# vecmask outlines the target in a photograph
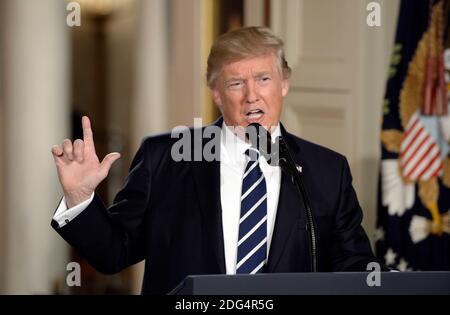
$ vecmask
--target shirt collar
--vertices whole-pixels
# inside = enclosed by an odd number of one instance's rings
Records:
[[[221,155],[222,162],[236,164],[246,163],[245,151],[252,146],[239,137],[232,131],[232,127],[227,126],[224,121],[222,125],[221,144],[221,152],[223,152],[222,157]],[[272,141],[274,142],[277,137],[282,136],[279,122],[272,133]]]

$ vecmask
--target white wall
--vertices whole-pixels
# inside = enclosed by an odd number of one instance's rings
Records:
[[[4,155],[4,117],[5,113],[4,104],[4,92],[3,85],[4,87],[3,76],[3,63],[3,49],[4,45],[3,38],[3,34],[0,29],[0,256],[4,257],[5,251],[4,252],[5,232],[4,234],[5,228],[3,224],[5,219],[4,216],[4,202],[5,204],[3,193],[4,171],[3,173]],[[0,294],[4,293],[4,283],[5,282],[4,275],[4,259],[0,259]],[[3,2],[0,2],[0,20],[3,20],[4,16],[4,6]]]
[[[358,114],[356,129],[357,139],[357,158],[352,165],[355,171],[355,185],[365,216],[363,223],[374,245],[374,233],[376,225],[378,179],[380,158],[380,133],[382,114],[382,107],[387,80],[390,58],[394,43],[399,5],[400,0],[380,0],[382,18],[380,27],[360,27],[358,34],[358,55],[355,80],[356,91],[355,98]],[[365,15],[360,18],[360,23],[365,21]],[[372,2],[367,0],[366,3]]]
[[[369,27],[366,22],[367,13],[366,4],[371,1],[351,0],[288,0],[282,1],[272,0],[271,5],[271,28],[284,39],[287,58],[293,70],[290,92],[285,102],[283,121],[291,131],[309,140],[326,146],[343,154],[348,158],[354,179],[354,185],[365,214],[363,224],[372,240],[376,216],[376,201],[379,152],[379,134],[382,104],[390,55],[396,26],[398,0],[380,0],[381,10],[381,27]]]

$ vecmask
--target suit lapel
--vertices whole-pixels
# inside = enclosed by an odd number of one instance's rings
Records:
[[[274,229],[273,232],[267,266],[267,272],[274,272],[287,246],[296,246],[293,244],[288,244],[289,236],[294,232],[293,229],[298,228],[299,224],[306,225],[306,221],[304,215],[305,211],[303,203],[301,199],[298,195],[297,189],[290,176],[283,172],[282,173],[279,198]],[[300,158],[300,149],[290,138],[290,136],[281,124],[281,133],[283,138],[288,144],[294,159],[298,165],[302,165]]]
[[[276,268],[281,257],[286,247],[292,245],[288,243],[289,237],[293,229],[298,226],[301,213],[304,209],[303,205],[297,195],[296,188],[292,182],[290,177],[283,172],[281,178],[280,192],[276,216],[275,224],[272,236],[267,266],[267,272],[272,272]]]
[[[200,204],[201,212],[207,234],[208,239],[211,243],[219,269],[222,274],[226,273],[224,251],[222,220],[222,214],[220,190],[220,161],[215,161],[209,162],[202,159],[201,161],[191,162],[193,169],[193,175],[197,193]],[[213,123],[217,126],[222,126],[222,118]]]
[[[226,274],[224,250],[222,216],[220,188],[220,161],[216,161],[208,162],[202,159],[203,161],[191,162],[193,170],[193,175],[202,215],[205,225],[207,236],[211,243],[219,269],[222,274]],[[299,197],[295,186],[290,177],[282,172],[280,191],[275,223],[270,249],[267,266],[267,272],[274,272],[284,251],[287,246],[293,246],[293,244],[288,244],[289,237],[293,229],[300,224],[306,224],[304,215],[305,209],[302,201]],[[281,124],[281,131],[283,138],[287,141],[296,162],[301,166],[300,150],[294,142],[290,140],[290,136]],[[213,124],[217,126],[222,126],[223,120],[220,118]]]

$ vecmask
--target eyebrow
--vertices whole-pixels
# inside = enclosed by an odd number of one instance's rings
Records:
[[[268,71],[263,71],[261,72],[260,72],[254,75],[254,77],[259,77],[267,75],[270,75],[270,72]]]
[[[241,81],[245,80],[241,77],[233,77],[229,79],[224,81],[224,82],[226,85],[234,81]]]
[[[229,84],[230,82],[237,81],[244,81],[245,79],[241,77],[233,77],[229,79],[224,81],[225,84]],[[258,78],[266,75],[270,75],[270,72],[268,71],[261,71],[263,72],[259,72],[254,75],[253,78]]]

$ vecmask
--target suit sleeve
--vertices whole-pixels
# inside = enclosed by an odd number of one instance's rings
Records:
[[[347,160],[343,156],[340,190],[338,206],[335,219],[335,228],[333,233],[332,260],[332,266],[334,271],[366,271],[367,265],[371,262],[378,262],[382,270],[388,270],[373,254],[369,240],[361,224],[363,215],[360,205],[359,205],[355,191],[352,185],[352,177]]]
[[[125,268],[144,259],[144,244],[142,232],[143,221],[147,211],[151,187],[151,162],[144,141],[133,159],[125,185],[117,195],[112,206],[108,210],[97,194],[87,208],[70,222],[63,227],[59,227],[56,221],[52,220],[52,225],[58,233],[82,255],[94,268],[103,273],[108,274],[116,273]]]

